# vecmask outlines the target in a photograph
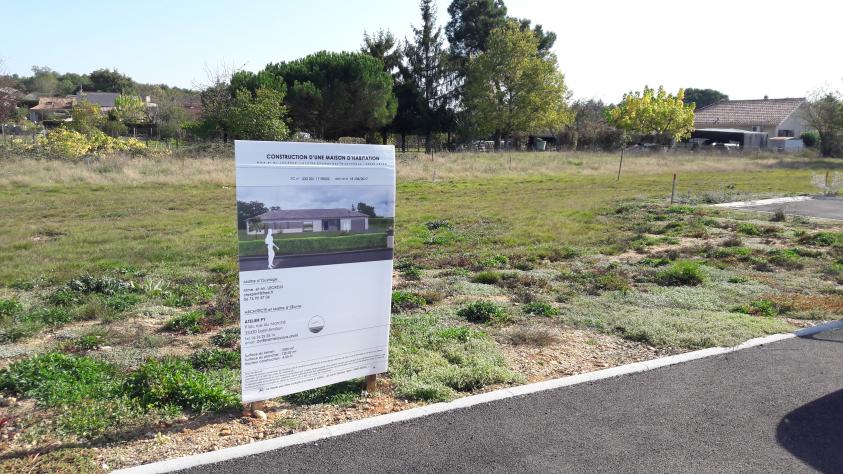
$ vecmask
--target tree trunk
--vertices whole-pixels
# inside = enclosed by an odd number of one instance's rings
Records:
[[[403,131],[401,133],[401,146],[402,152],[406,152],[406,133],[407,132]]]
[[[432,132],[433,131],[429,130],[426,132],[425,141],[425,149],[426,153],[430,153],[432,148]]]
[[[501,145],[501,130],[497,128],[494,132],[493,138],[494,144],[494,150],[496,151],[500,151]]]

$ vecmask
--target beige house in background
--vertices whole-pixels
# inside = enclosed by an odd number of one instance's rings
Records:
[[[810,128],[804,117],[805,98],[793,98],[748,100],[726,100],[695,110],[694,125],[696,129],[706,129],[710,128],[725,129],[736,129],[757,132],[766,132],[770,138],[777,137],[798,137]]]

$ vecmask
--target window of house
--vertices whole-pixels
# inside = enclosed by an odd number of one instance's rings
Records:
[[[753,126],[752,129],[753,132],[759,132],[763,131],[760,129],[763,127],[759,126]]]
[[[304,221],[302,227],[303,232],[313,232],[313,221]]]
[[[779,130],[778,131],[778,136],[781,137],[794,137],[794,130],[781,129]]]

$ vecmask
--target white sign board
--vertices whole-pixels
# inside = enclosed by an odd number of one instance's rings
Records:
[[[385,371],[387,367],[391,290],[393,229],[395,198],[395,163],[393,146],[235,141],[240,283],[242,402],[259,401]]]

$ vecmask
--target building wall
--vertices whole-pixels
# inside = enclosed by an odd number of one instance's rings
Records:
[[[798,137],[810,128],[804,117],[804,106],[801,106],[782,122],[776,129],[776,133],[770,135],[771,137],[778,136],[778,130],[793,130],[793,137]]]

